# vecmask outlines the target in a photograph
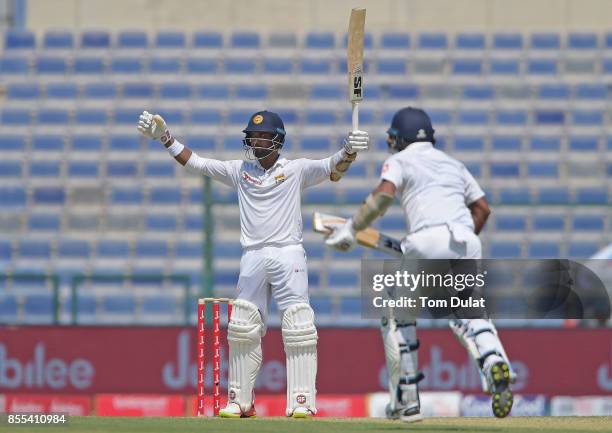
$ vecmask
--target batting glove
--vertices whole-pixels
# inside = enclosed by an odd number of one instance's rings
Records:
[[[172,137],[163,118],[158,114],[154,115],[145,111],[139,116],[139,119],[137,128],[143,135],[160,141],[164,146],[172,141]]]
[[[344,142],[344,148],[346,152],[350,154],[361,151],[367,151],[369,148],[369,134],[365,131],[358,130],[350,131]]]
[[[332,231],[326,238],[325,244],[340,251],[347,252],[354,248],[356,244],[356,232],[354,228],[352,219],[348,219],[345,224],[339,227],[327,227]]]

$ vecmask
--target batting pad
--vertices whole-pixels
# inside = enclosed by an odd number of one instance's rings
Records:
[[[305,407],[316,413],[315,401],[316,393],[317,352],[316,348],[318,335],[314,323],[314,312],[308,304],[300,303],[291,306],[284,312],[282,320],[282,333],[287,362],[287,402],[286,415],[291,416],[297,407]]]

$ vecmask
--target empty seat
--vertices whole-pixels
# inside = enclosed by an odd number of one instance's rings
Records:
[[[263,72],[270,74],[291,74],[293,70],[293,62],[291,59],[279,58],[266,58],[263,62]]]
[[[256,63],[254,59],[243,59],[225,59],[224,64],[224,72],[232,74],[255,74]]]
[[[133,314],[135,310],[135,304],[133,296],[127,295],[107,295],[102,298],[102,308],[105,314]]]
[[[267,96],[267,88],[262,85],[237,85],[235,91],[235,97],[242,99],[265,99]]]
[[[544,161],[542,162],[531,162],[527,164],[527,172],[528,176],[537,177],[558,177],[559,173],[559,164],[556,162],[550,162]]]
[[[499,198],[498,200],[500,204],[530,204],[531,202],[530,191],[526,188],[504,188],[499,191]]]
[[[415,99],[419,97],[419,91],[416,85],[406,85],[397,84],[393,85],[388,86],[389,97],[393,99]]]
[[[143,49],[148,47],[148,40],[147,33],[142,31],[136,31],[133,30],[129,31],[120,31],[117,40],[117,47],[121,49],[132,49],[139,48]]]
[[[108,121],[108,113],[106,110],[90,109],[82,109],[75,112],[75,123],[79,124],[100,125],[106,124]]]
[[[121,124],[130,125],[137,121],[139,117],[143,110],[139,108],[131,108],[129,109],[119,109],[115,110],[114,114],[114,118],[116,123]],[[146,94],[147,92],[146,87],[138,90],[134,89],[134,94]]]
[[[536,215],[533,219],[533,229],[537,231],[563,231],[565,227],[565,218],[561,215]]]
[[[181,195],[179,190],[178,192],[175,188],[159,187],[157,188],[153,188],[150,192],[150,202],[153,204],[178,204],[181,200]]]
[[[235,242],[215,242],[214,249],[213,253],[215,257],[232,258],[240,257],[242,253],[242,248],[239,243]]]
[[[84,31],[81,36],[81,47],[87,49],[99,49],[108,48],[110,45],[110,36],[108,32],[104,31]]]
[[[0,151],[23,151],[25,147],[26,137],[22,135],[11,135],[7,134],[0,137]]]
[[[154,315],[161,314],[177,314],[178,310],[178,305],[176,297],[167,295],[148,295],[142,298],[142,312],[145,314],[150,314]]]
[[[68,31],[63,31],[51,30],[45,32],[43,39],[43,47],[46,49],[69,49],[73,48],[74,43],[73,34]]]
[[[323,33],[309,32],[306,36],[305,47],[309,49],[333,49],[335,45],[335,39],[333,33]]]
[[[329,137],[325,136],[303,136],[301,139],[301,149],[304,151],[328,151],[331,145],[331,141]]]
[[[297,46],[297,36],[293,33],[273,33],[268,36],[268,46],[272,48],[293,48]]]
[[[159,241],[147,240],[141,240],[136,241],[135,252],[136,256],[143,257],[163,257],[167,256],[168,252],[168,245],[166,241],[158,240]]]
[[[51,125],[52,124],[56,125],[60,125],[68,123],[69,118],[69,114],[67,110],[59,109],[42,109],[37,113],[37,117],[38,123]]]
[[[521,50],[523,47],[523,39],[521,34],[517,33],[497,33],[493,35],[493,48],[497,50]]]
[[[605,222],[603,216],[591,215],[574,215],[572,222],[572,229],[576,231],[603,231],[605,226]]]
[[[26,200],[26,194],[24,188],[19,186],[20,187],[0,187],[0,207],[5,208],[21,207],[25,206]]]
[[[71,177],[97,177],[99,164],[96,162],[88,162],[74,161],[70,161],[68,168],[68,175]]]
[[[179,242],[176,246],[176,257],[181,258],[201,258],[203,255],[203,246],[201,242]]]
[[[63,205],[65,201],[65,194],[64,190],[60,187],[40,187],[34,189],[33,196],[33,202],[36,204],[59,205]]]
[[[66,83],[52,83],[48,84],[46,90],[46,94],[48,98],[61,99],[73,99],[77,97],[78,92],[78,88],[76,83],[68,82]]]
[[[489,65],[489,69],[491,74],[498,75],[515,75],[519,74],[520,70],[520,61],[515,59],[491,59]]]
[[[599,249],[598,243],[594,242],[571,242],[568,247],[567,256],[570,258],[577,258],[579,259],[592,257]]]
[[[337,200],[335,192],[333,190],[319,187],[320,188],[310,188],[305,191],[303,202],[309,204],[335,204]]]
[[[337,287],[351,287],[357,289],[359,286],[359,272],[347,271],[334,270],[330,270],[330,272],[328,275],[328,283],[330,288]]]
[[[607,99],[609,92],[607,85],[595,84],[580,84],[576,86],[575,94],[576,93],[576,98],[583,99],[598,100]]]
[[[604,122],[604,112],[597,110],[577,110],[572,112],[572,122],[576,125],[602,125]]]
[[[539,87],[538,92],[540,98],[545,99],[568,99],[570,96],[570,89],[569,85],[565,84],[544,84]]]
[[[530,146],[531,150],[536,151],[558,151],[560,148],[561,138],[557,136],[532,136],[530,142]]]
[[[219,65],[217,60],[209,58],[188,58],[186,64],[186,68],[188,73],[200,74],[205,73],[215,73],[219,70]]]
[[[25,322],[34,323],[49,323],[53,322],[55,307],[55,302],[52,295],[35,294],[37,295],[27,295],[24,300],[24,305],[23,309]]]
[[[538,75],[553,75],[557,73],[557,64],[556,60],[552,59],[529,59],[527,65],[527,70],[529,74]]]
[[[406,73],[407,67],[406,60],[402,59],[379,59],[377,63],[377,72],[380,74],[397,74],[402,75]]]
[[[490,173],[492,177],[518,177],[520,173],[520,168],[518,163],[506,162],[502,163],[490,163]]]
[[[259,48],[260,44],[260,38],[258,33],[252,32],[236,32],[231,35],[230,44],[232,48],[246,49],[250,49]]]
[[[32,161],[30,164],[30,175],[33,177],[52,177],[57,178],[60,174],[60,161]]]
[[[58,214],[46,213],[38,213],[34,214],[31,214],[28,219],[28,229],[34,231],[58,231],[60,228],[60,218]]]
[[[469,59],[457,59],[452,62],[452,73],[459,75],[478,75],[482,74],[482,64],[481,60]]]
[[[463,87],[463,94],[464,98],[468,99],[481,100],[491,100],[494,96],[494,90],[492,86],[484,85],[479,85],[477,86],[473,85]]]
[[[109,161],[107,165],[107,176],[112,177],[132,177],[137,175],[138,171],[136,163],[131,161]]]
[[[544,187],[539,189],[538,194],[538,202],[542,204],[568,204],[570,200],[569,191],[564,187]]]
[[[77,240],[61,239],[58,244],[57,251],[59,257],[73,258],[88,258],[90,254],[90,244],[86,241],[81,240]]]
[[[195,32],[193,36],[192,43],[193,48],[204,48],[215,49],[223,47],[223,37],[221,33],[217,32]]]
[[[156,231],[175,231],[177,227],[176,219],[177,218],[173,215],[164,214],[166,215],[157,214],[152,215],[147,215],[146,220],[146,226],[147,230]]]
[[[36,150],[45,151],[59,151],[63,150],[64,146],[64,141],[61,136],[49,135],[36,135],[32,137],[32,148]]]
[[[0,59],[0,73],[9,75],[22,74],[27,74],[29,71],[29,62],[27,58],[23,57],[4,57]]]
[[[458,112],[458,123],[461,125],[486,125],[488,122],[488,112],[479,110],[463,110]]]
[[[305,124],[326,125],[332,125],[336,123],[336,115],[334,111],[328,110],[314,110],[310,111],[307,111],[305,117]]]
[[[339,86],[333,85],[319,84],[317,85],[313,85],[310,90],[310,97],[314,99],[334,99],[342,97],[342,90]]]
[[[49,259],[51,252],[51,247],[48,241],[22,240],[19,244],[19,250],[20,256],[25,258],[44,259]]]
[[[180,72],[181,68],[181,61],[179,58],[159,57],[155,57],[150,59],[148,65],[148,69],[150,73],[165,74],[176,74]]]
[[[551,242],[533,242],[528,245],[528,256],[535,259],[554,258],[559,258],[560,254],[560,249],[558,244]]]
[[[41,94],[38,84],[23,83],[9,84],[8,85],[7,94],[10,99],[38,99]]]
[[[592,151],[597,151],[599,147],[599,141],[598,137],[594,136],[571,136],[569,140],[568,146],[571,151],[587,152]]]
[[[493,150],[500,151],[520,151],[522,146],[522,141],[521,137],[515,136],[492,136],[492,146]]]
[[[126,57],[115,57],[111,59],[110,68],[111,72],[121,74],[141,74],[143,70],[142,60],[138,58]]]
[[[161,48],[169,48],[179,49],[185,47],[185,34],[182,32],[166,31],[158,32],[155,38],[155,43],[156,47]]]
[[[3,124],[12,125],[28,125],[31,121],[31,112],[28,110],[21,109],[3,108],[1,114],[1,119]]]
[[[411,39],[409,33],[383,33],[381,37],[380,44],[381,48],[386,49],[409,49],[411,44]]]
[[[299,62],[299,68],[301,73],[308,74],[330,74],[332,67],[332,63],[329,59],[313,58],[315,59],[305,58],[301,58]]]
[[[314,296],[310,298],[310,304],[316,315],[317,314],[328,314],[326,315],[332,314],[333,308],[333,304],[332,300],[328,297],[318,296]]]
[[[538,124],[548,125],[563,124],[565,120],[565,112],[558,110],[538,110],[534,112],[535,116],[535,122]]]
[[[15,160],[7,160],[3,161],[0,161],[0,178],[6,178],[13,177],[18,178],[22,176],[22,168],[21,161]]]
[[[210,109],[198,109],[193,111],[191,115],[191,119],[192,123],[197,124],[218,124],[222,122],[222,112],[217,109],[212,108]]]
[[[567,46],[569,49],[582,50],[587,50],[596,49],[598,46],[597,34],[593,33],[570,33],[568,37]]]
[[[439,109],[435,109],[431,110],[428,110],[428,113],[433,124],[434,125],[445,124],[450,124],[452,120],[452,115],[451,111],[447,110]]]
[[[104,59],[99,57],[75,57],[73,65],[73,70],[75,74],[102,74],[105,68]]]
[[[362,300],[358,297],[342,297],[340,300],[340,315],[361,315],[361,306]]]
[[[130,250],[129,245],[127,241],[107,240],[99,240],[96,246],[96,252],[99,257],[114,258],[122,258],[128,257]]]
[[[227,85],[217,84],[208,84],[197,87],[197,96],[201,98],[208,99],[225,99],[229,98],[229,89]]]
[[[422,50],[439,49],[445,49],[448,47],[448,43],[446,34],[442,33],[424,33],[418,35],[417,44],[418,48]]]
[[[163,83],[160,87],[160,97],[166,99],[183,99],[190,98],[192,93],[192,89],[190,85],[185,83]]]
[[[525,215],[498,215],[495,220],[495,226],[497,230],[504,231],[524,231],[527,226],[527,220]]]
[[[483,137],[479,136],[456,136],[454,142],[454,149],[458,151],[482,151],[484,147]]]
[[[0,297],[0,323],[7,324],[11,323],[15,323],[18,319],[18,303],[15,295],[7,294],[2,294]]]
[[[100,150],[102,146],[102,140],[100,136],[94,135],[79,135],[72,137],[72,142],[71,151],[93,151]]]
[[[139,188],[115,187],[117,188],[113,188],[111,195],[111,200],[113,204],[140,204],[143,199],[143,191]]]
[[[491,242],[489,249],[491,258],[517,258],[521,257],[521,247],[520,243],[516,242]]]
[[[531,35],[530,42],[530,46],[532,49],[545,50],[558,50],[560,47],[560,38],[558,34],[554,33],[535,33]]]
[[[6,31],[4,40],[5,44],[5,48],[8,50],[23,49],[31,49],[35,48],[35,38],[33,32],[23,29],[10,29]]]
[[[481,33],[461,33],[456,35],[455,42],[455,48],[462,50],[481,50],[485,49],[485,35]]]
[[[97,99],[107,99],[114,98],[117,94],[116,85],[112,83],[90,83],[85,85],[84,91],[84,95],[86,98]]]

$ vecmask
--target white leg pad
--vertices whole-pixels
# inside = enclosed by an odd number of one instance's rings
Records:
[[[306,408],[315,413],[317,358],[317,333],[314,323],[314,312],[307,303],[297,303],[286,309],[282,318],[282,333],[287,362],[287,404],[286,415],[291,416],[297,407]]]
[[[256,305],[248,301],[238,299],[234,301],[230,322],[228,327],[229,363],[229,375],[228,400],[239,405],[243,412],[249,411],[253,403],[253,391],[258,372],[262,362],[261,338],[263,333],[264,327],[260,313]]]

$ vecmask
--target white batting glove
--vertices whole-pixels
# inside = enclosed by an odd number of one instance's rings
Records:
[[[369,148],[369,134],[365,131],[358,130],[350,131],[344,142],[344,148],[346,152],[350,154],[361,151],[367,151]]]
[[[356,244],[356,232],[352,226],[353,220],[349,219],[341,226],[327,226],[332,232],[326,237],[325,244],[340,251],[347,252],[354,248]]]
[[[143,111],[139,118],[137,129],[144,135],[159,141],[165,145],[172,140],[172,137],[163,118],[158,114],[153,115],[153,114]]]

